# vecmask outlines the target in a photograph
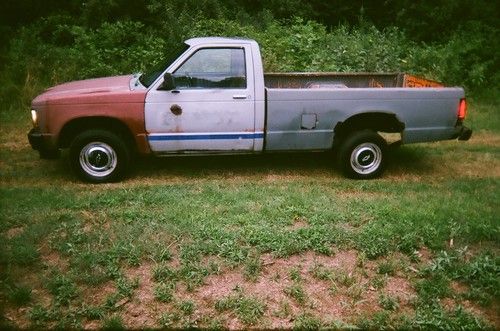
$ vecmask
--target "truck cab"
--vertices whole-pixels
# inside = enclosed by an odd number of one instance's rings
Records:
[[[244,39],[208,38],[198,38],[185,41],[189,48],[167,68],[166,73],[149,86],[145,101],[145,125],[151,150],[157,154],[180,153],[255,152],[263,150],[265,108],[263,73],[259,47],[255,41]]]

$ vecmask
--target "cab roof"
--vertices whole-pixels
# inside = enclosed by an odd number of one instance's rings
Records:
[[[191,46],[195,46],[199,44],[218,44],[237,43],[246,42],[251,43],[255,43],[255,41],[251,39],[246,38],[234,37],[200,37],[196,38],[192,38],[185,41],[185,43]]]

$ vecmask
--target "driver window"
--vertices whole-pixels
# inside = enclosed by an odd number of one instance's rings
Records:
[[[221,88],[243,89],[246,88],[246,77],[245,54],[243,49],[239,48],[208,48],[199,50],[195,53],[175,71],[173,75],[175,82],[176,88],[181,89]]]

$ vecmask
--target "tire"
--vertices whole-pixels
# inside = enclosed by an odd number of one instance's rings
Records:
[[[384,171],[386,160],[387,145],[384,139],[378,134],[371,130],[363,130],[354,132],[347,136],[340,144],[338,151],[338,166],[345,176],[356,179],[370,179],[379,177]]]
[[[126,173],[130,160],[130,150],[122,137],[110,131],[97,129],[95,130],[88,130],[81,133],[74,138],[70,146],[70,151],[69,156],[71,165],[76,174],[83,180],[88,182],[97,183],[112,182],[120,180]]]

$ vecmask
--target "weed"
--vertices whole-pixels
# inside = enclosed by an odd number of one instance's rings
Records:
[[[217,301],[215,307],[217,310],[222,311],[231,310],[236,314],[240,321],[247,325],[252,325],[258,322],[259,319],[263,316],[266,306],[262,301],[256,298],[244,296],[242,293],[238,293],[235,295],[229,296]]]
[[[382,311],[380,312],[376,312],[371,316],[370,317],[364,316],[359,319],[356,324],[358,328],[365,330],[377,330],[386,329],[390,318],[389,313],[386,311]]]
[[[125,325],[124,327],[122,319],[120,316],[116,316],[116,315],[105,320],[102,325],[102,330],[125,330]]]
[[[9,301],[18,306],[24,306],[28,304],[32,299],[32,289],[28,287],[24,286],[15,286],[9,290],[8,297]]]
[[[106,297],[104,305],[103,305],[105,309],[113,311],[118,309],[119,307],[119,303],[124,301],[121,301],[126,299],[121,295],[118,293],[113,293],[106,296]]]
[[[121,274],[119,267],[114,262],[107,259],[106,255],[101,252],[91,251],[83,251],[72,259],[72,266],[75,273],[75,279],[80,281],[86,284],[95,286],[96,285],[102,284],[111,279],[118,278]]]
[[[39,305],[35,305],[29,312],[29,317],[32,322],[37,326],[41,326],[44,325],[53,318],[53,313],[49,310]]]
[[[374,259],[380,256],[386,255],[393,248],[392,237],[390,233],[385,229],[381,229],[378,225],[372,224],[366,224],[363,229],[359,235],[357,241],[357,246],[365,256],[369,259]]]
[[[187,300],[185,301],[183,301],[176,303],[176,307],[185,315],[192,315],[195,309],[195,305],[193,301]]]
[[[430,302],[437,298],[441,298],[449,296],[451,292],[449,285],[450,285],[450,281],[445,275],[441,274],[437,274],[417,282],[415,287],[419,296],[419,299],[425,302]]]
[[[337,285],[333,282],[332,282],[329,287],[328,289],[330,294],[330,295],[334,296],[338,294],[339,290]]]
[[[119,278],[116,282],[117,289],[119,294],[122,296],[127,297],[132,297],[134,290],[138,288],[139,286],[139,279],[137,278],[132,279],[134,280],[129,281],[128,279],[124,278]]]
[[[397,298],[393,298],[384,294],[380,294],[378,300],[381,307],[386,310],[393,311],[397,310],[399,308],[399,304]]]
[[[99,306],[90,305],[82,308],[81,313],[81,315],[85,317],[90,320],[99,320],[105,317],[105,310],[104,308]]]
[[[336,268],[338,269],[332,269],[332,279],[336,282],[337,282],[341,285],[347,287],[349,287],[354,284],[356,280],[355,279],[350,273],[349,275],[346,271]]]
[[[262,262],[259,256],[255,256],[253,257],[249,257],[245,263],[244,268],[244,276],[247,280],[256,281],[261,272],[262,268]]]
[[[60,274],[54,274],[49,280],[47,286],[51,294],[55,296],[56,301],[60,304],[64,305],[68,305],[72,299],[76,297],[79,292],[77,287],[75,283],[71,279],[64,275]]]
[[[170,283],[169,284],[161,283],[155,286],[153,291],[155,299],[162,302],[171,302],[173,298],[173,293],[174,285]]]
[[[283,319],[288,317],[291,316],[292,312],[292,310],[289,302],[287,301],[280,301],[279,306],[277,310],[273,312],[274,317],[275,316]]]
[[[208,329],[215,330],[220,330],[224,329],[224,325],[222,320],[219,318],[213,318],[207,323],[208,325]]]
[[[163,313],[160,318],[159,320],[159,324],[163,327],[171,327],[177,322],[181,319],[181,317],[178,313],[174,312],[170,312],[166,313]]]
[[[362,252],[357,255],[356,267],[357,266],[359,268],[363,268],[365,265],[367,261],[367,258],[365,253]]]
[[[300,284],[294,284],[292,285],[284,288],[284,292],[289,296],[297,301],[300,305],[304,305],[305,304],[307,300],[307,296],[304,290]]]
[[[161,245],[157,245],[154,250],[153,256],[153,260],[158,263],[171,261],[172,257],[172,255],[169,249]]]
[[[483,305],[488,305],[496,298],[500,297],[500,257],[490,255],[488,252],[475,257],[468,263],[462,263],[460,267],[457,270],[456,277],[470,285],[470,290],[467,296],[472,299],[476,300]]]
[[[68,313],[61,316],[57,319],[54,329],[66,330],[69,329],[82,329],[81,319],[80,315],[72,311],[69,311]]]
[[[173,280],[175,280],[177,276],[177,271],[171,269],[171,268],[164,264],[157,264],[153,269],[153,279],[158,282]]]
[[[9,257],[11,262],[19,265],[26,266],[31,265],[38,261],[40,255],[38,250],[36,246],[36,242],[33,242],[29,236],[23,235],[18,237],[17,237],[10,240],[10,246],[16,248],[9,251],[10,255]]]
[[[208,265],[208,273],[211,274],[215,274],[217,275],[221,273],[221,264],[216,261],[210,261]]]
[[[376,289],[381,289],[384,287],[385,287],[387,280],[387,276],[385,275],[377,275],[370,280],[370,284]]]
[[[310,314],[306,313],[303,313],[296,317],[294,323],[293,328],[299,330],[316,330],[321,328],[322,326],[322,321],[318,318]]]
[[[320,280],[327,280],[331,281],[333,278],[332,271],[326,267],[320,264],[315,263],[312,268],[311,271],[313,277]]]
[[[359,283],[353,283],[347,290],[347,295],[355,302],[359,301],[362,298],[363,294],[366,290],[365,286]]]
[[[380,274],[392,276],[395,275],[396,271],[396,266],[394,262],[390,261],[383,261],[379,263],[377,272]]]
[[[204,278],[210,274],[209,269],[197,263],[189,263],[182,266],[182,267],[178,272],[178,277],[184,280],[187,286],[187,291],[193,291],[197,287],[203,284]]]
[[[295,266],[290,270],[289,275],[290,279],[294,281],[295,282],[300,282],[302,279],[301,273],[301,269],[300,266]]]
[[[465,257],[465,252],[459,250],[450,252],[444,251],[440,252],[429,264],[423,271],[423,275],[427,276],[435,285],[428,284],[424,279],[419,285],[419,289],[425,294],[434,292],[435,296],[442,297],[452,294],[449,288],[449,280],[458,280],[464,282],[469,285],[470,289],[465,295],[467,298],[475,300],[483,305],[487,305],[491,303],[492,299],[500,295],[500,281],[498,276],[500,273],[500,258],[494,257],[487,252],[474,257],[468,261]]]
[[[459,329],[464,330],[471,330],[486,329],[488,326],[483,320],[466,311],[463,307],[459,306],[450,312],[445,310],[438,304],[433,304],[417,309],[414,319],[409,321],[409,326],[413,328],[428,329],[455,330]]]

